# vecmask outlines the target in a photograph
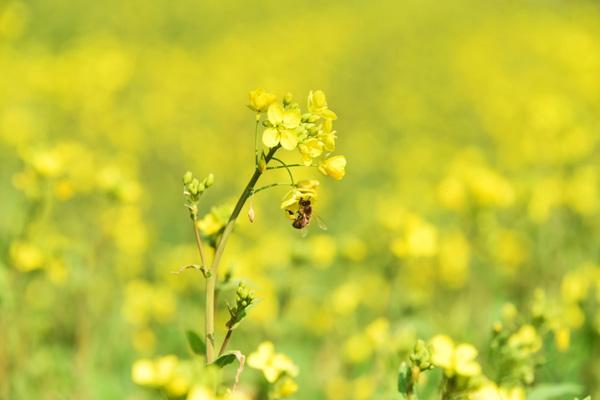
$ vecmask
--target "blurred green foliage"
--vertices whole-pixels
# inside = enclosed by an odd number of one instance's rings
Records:
[[[326,233],[314,228],[306,239],[301,238],[278,209],[282,192],[261,193],[254,198],[255,224],[240,220],[221,270],[245,281],[256,293],[257,301],[231,343],[247,355],[269,339],[299,366],[297,399],[394,399],[398,365],[411,351],[417,338],[443,333],[483,348],[505,301],[522,308],[543,296],[552,316],[550,350],[536,376],[538,382],[582,384],[585,394],[600,395],[600,7],[595,1],[365,1],[307,2],[131,1],[4,0],[0,2],[0,326],[0,399],[141,399],[162,397],[131,383],[131,368],[136,359],[171,354],[191,360],[185,332],[203,330],[203,278],[200,273],[170,274],[184,265],[198,262],[181,191],[181,176],[186,170],[215,175],[215,185],[202,199],[203,213],[224,202],[232,202],[253,170],[254,114],[246,109],[248,91],[260,86],[279,95],[323,89],[337,115],[338,150],[348,158],[347,177],[334,185],[322,185],[318,212],[330,227]],[[249,393],[261,393],[259,372],[245,369],[241,385]],[[235,298],[235,283],[220,293],[220,306]],[[223,334],[227,317],[222,311],[216,327]]]

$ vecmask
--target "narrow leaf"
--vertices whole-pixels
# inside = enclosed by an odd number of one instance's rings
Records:
[[[204,355],[206,347],[205,343],[198,334],[191,330],[187,330],[189,331],[186,331],[186,336],[190,347],[192,351],[196,354],[200,355]]]

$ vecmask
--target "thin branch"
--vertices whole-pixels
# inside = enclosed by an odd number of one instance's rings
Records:
[[[232,329],[228,329],[225,337],[222,344],[218,354],[219,357],[223,354],[228,344],[232,334]]]
[[[208,365],[214,361],[215,346],[214,345],[214,326],[215,296],[216,280],[218,276],[218,267],[228,239],[232,231],[236,221],[246,201],[253,193],[253,189],[263,172],[257,167],[254,172],[239,198],[220,238],[217,245],[210,269],[211,276],[206,281],[206,310],[205,314],[206,322],[206,361]],[[268,153],[265,157],[265,162],[267,165],[279,148],[279,145],[270,149]]]
[[[281,164],[283,168],[285,168],[290,178],[291,184],[295,186],[295,182],[291,171],[288,165],[283,161],[277,158],[273,157],[272,159],[275,161],[279,162]]]
[[[202,241],[199,232],[197,225],[197,219],[192,217],[192,221],[193,227],[196,243],[199,253],[203,269],[207,267],[206,259],[205,255]]]
[[[253,190],[252,193],[253,195],[259,192],[273,187],[282,186],[296,186],[295,184],[291,183],[274,183],[264,186],[263,186]]]

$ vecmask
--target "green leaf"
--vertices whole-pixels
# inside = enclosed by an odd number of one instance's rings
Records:
[[[397,384],[397,390],[401,393],[406,395],[409,391],[412,384],[411,380],[410,369],[404,361],[399,368]]]
[[[186,336],[190,347],[192,351],[196,354],[200,355],[204,355],[205,353],[206,347],[205,343],[198,334],[191,330],[187,330],[189,331],[186,331]]]
[[[530,400],[541,400],[562,399],[573,396],[578,395],[582,392],[582,386],[574,383],[560,383],[556,384],[543,384],[539,385],[531,390],[528,394],[527,399]]]
[[[222,368],[230,364],[236,360],[237,356],[233,353],[225,353],[216,359],[213,363],[213,364],[218,366],[218,367]]]

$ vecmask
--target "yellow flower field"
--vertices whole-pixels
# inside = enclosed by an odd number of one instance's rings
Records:
[[[358,400],[421,399],[466,400],[579,399],[600,397],[600,7],[592,0],[469,1],[437,2],[431,0],[299,2],[138,1],[1,0],[0,13],[0,399]]]

